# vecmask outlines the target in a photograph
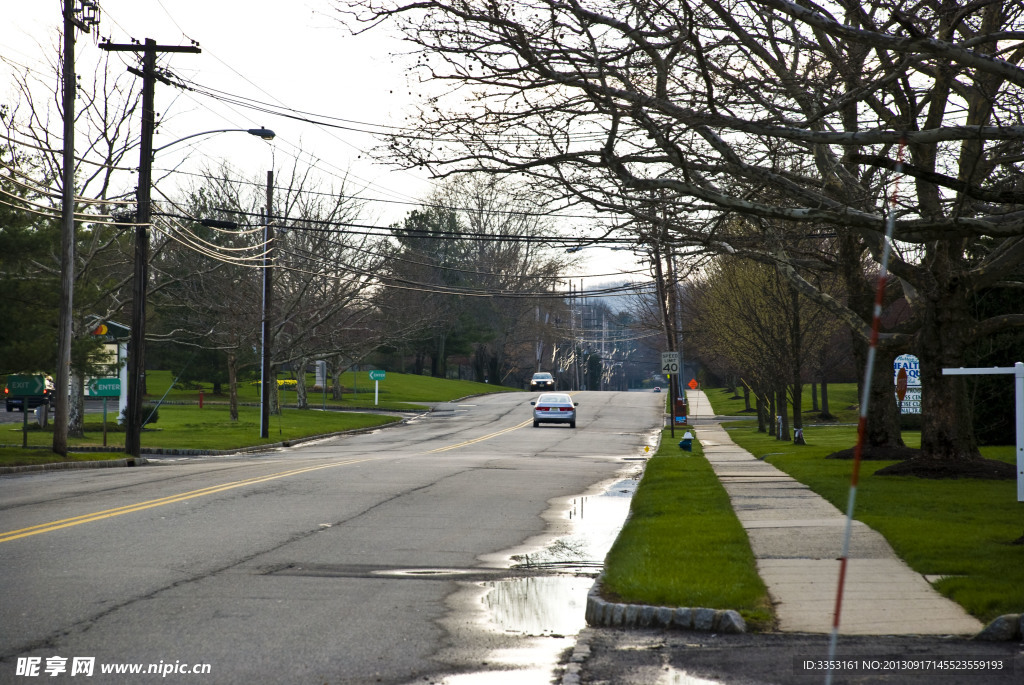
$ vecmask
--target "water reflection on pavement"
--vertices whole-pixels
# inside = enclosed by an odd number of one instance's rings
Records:
[[[476,628],[501,637],[480,661],[481,670],[447,677],[439,682],[445,685],[459,685],[551,683],[563,654],[575,645],[576,636],[585,626],[585,611],[587,595],[601,569],[605,557],[627,516],[631,499],[639,478],[639,471],[635,477],[613,482],[599,495],[575,498],[565,515],[571,523],[571,532],[541,549],[511,556],[512,567],[525,576],[463,585],[463,592],[474,597],[479,617]]]

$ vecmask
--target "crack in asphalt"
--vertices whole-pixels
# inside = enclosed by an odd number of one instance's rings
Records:
[[[0,662],[22,656],[28,651],[57,647],[61,638],[76,633],[85,633],[94,625],[117,612],[141,602],[151,600],[168,591],[217,576],[250,562],[261,556],[284,549],[288,546],[307,539],[320,532],[331,529],[319,525],[311,530],[295,533],[279,543],[243,556],[223,565],[151,590],[145,593],[127,599],[96,613],[78,620],[36,641],[19,646],[16,651],[0,654]],[[332,523],[330,527],[339,526],[355,521],[381,507],[414,493],[431,488],[449,479],[475,469],[463,469],[454,473],[446,475],[432,482],[402,491],[378,502],[340,521]]]

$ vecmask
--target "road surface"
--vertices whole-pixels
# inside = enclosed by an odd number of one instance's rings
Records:
[[[624,472],[652,441],[661,422],[661,394],[581,392],[577,429],[561,425],[532,426],[528,393],[494,395],[453,403],[405,425],[251,456],[171,460],[151,466],[0,477],[0,682],[80,682],[71,670],[93,669],[91,682],[328,683],[404,683],[438,681],[453,674],[492,672],[496,679],[506,667],[492,656],[511,645],[516,637],[470,625],[470,608],[459,603],[468,583],[507,576],[507,554],[558,534],[566,525],[564,510],[571,499]],[[137,664],[168,675],[103,675],[100,668]]]

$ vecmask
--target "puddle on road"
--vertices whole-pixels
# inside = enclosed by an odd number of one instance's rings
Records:
[[[684,671],[679,670],[672,667],[667,667],[667,671],[662,678],[658,680],[657,685],[722,685],[721,681],[710,680],[690,675]]]
[[[491,649],[480,663],[484,668],[477,672],[446,677],[439,682],[445,685],[490,685],[495,683],[548,684],[563,653],[574,646],[576,636],[585,625],[586,598],[609,550],[627,516],[631,499],[639,479],[639,471],[635,477],[615,481],[602,494],[573,498],[565,515],[571,524],[569,533],[555,540],[542,549],[511,556],[512,567],[520,569],[535,569],[541,574],[472,584],[465,587],[486,617],[481,621],[489,631],[515,637],[515,647]]]

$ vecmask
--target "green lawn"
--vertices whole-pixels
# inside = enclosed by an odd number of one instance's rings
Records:
[[[830,413],[835,417],[832,422],[846,423],[857,422],[859,415],[859,400],[855,383],[831,384],[828,388]],[[740,416],[746,414],[757,416],[752,412],[745,412],[745,403],[741,394],[737,396],[721,388],[704,389],[717,414],[731,416]],[[804,385],[802,395],[803,420],[805,425],[822,422],[818,417],[820,410],[812,412],[811,390],[809,385]],[[791,417],[792,413],[791,407],[786,410]],[[756,406],[751,398],[751,408]]]
[[[238,422],[231,422],[227,406],[162,406],[157,423],[148,425],[141,435],[141,448],[228,450],[301,438],[316,435],[377,426],[400,420],[396,417],[354,412],[335,412],[286,410],[280,415],[271,416],[268,440],[259,438],[259,407],[240,407]],[[84,438],[69,438],[69,447],[100,447],[103,443],[103,428],[101,419],[87,424]],[[28,432],[29,446],[48,447],[52,444],[52,430],[35,429]],[[124,448],[124,435],[110,417],[108,427],[107,446]],[[37,452],[7,447],[0,455],[0,464],[11,465],[20,459],[19,453]],[[21,445],[21,424],[7,428],[6,436],[0,442],[9,445]],[[122,453],[113,458],[124,458]]]
[[[752,629],[767,629],[773,621],[765,586],[758,575],[748,539],[732,508],[728,496],[695,440],[693,453],[683,453],[665,430],[659,451],[647,463],[643,477],[632,500],[630,516],[606,558],[603,591],[609,600],[654,605],[738,610]]]
[[[944,576],[934,587],[985,622],[1001,614],[1024,612],[1024,545],[1012,543],[1024,534],[1024,505],[1016,501],[1016,482],[971,479],[941,480],[874,475],[877,470],[895,462],[887,461],[862,461],[854,516],[884,535],[899,556],[920,574]],[[825,459],[828,454],[854,446],[857,432],[853,427],[807,426],[804,435],[808,445],[798,446],[756,431],[756,426],[738,422],[726,425],[733,440],[757,457],[766,460],[817,492],[844,513],[847,508],[853,461]],[[1014,447],[982,448],[985,457],[1013,462]],[[920,434],[905,432],[903,437],[909,446],[919,446]]]
[[[294,405],[296,397],[294,390],[285,389],[282,395],[283,412],[271,417],[269,439],[259,439],[259,386],[247,383],[239,387],[239,421],[230,421],[227,395],[213,395],[212,384],[202,384],[204,407],[199,409],[199,387],[168,389],[173,379],[168,371],[149,371],[147,403],[153,403],[165,396],[168,403],[160,407],[157,422],[146,427],[141,436],[142,449],[230,450],[349,430],[373,427],[400,420],[396,417],[357,412],[315,411],[324,404],[322,394],[310,393],[309,400],[312,410],[297,410]],[[385,380],[380,382],[379,404],[374,406],[373,383],[368,380],[366,372],[343,375],[342,381],[346,390],[342,401],[326,400],[327,407],[337,409],[388,409],[395,410],[428,409],[424,402],[445,402],[472,395],[511,391],[515,389],[464,381],[456,381],[389,372]],[[0,466],[49,463],[65,459],[45,449],[22,449],[22,428],[20,423],[0,428],[0,445],[16,446],[0,448]],[[90,413],[85,428],[85,438],[69,438],[69,448],[103,446],[103,419]],[[116,429],[116,402],[110,402],[107,441],[109,447],[124,447],[124,434]],[[28,445],[40,448],[51,447],[52,431],[36,429],[28,431]],[[67,461],[123,458],[123,452],[69,454]],[[311,389],[313,380],[311,375],[308,380]]]
[[[311,407],[368,408],[403,410],[425,408],[421,402],[446,402],[468,396],[498,392],[513,392],[518,389],[468,381],[441,379],[418,375],[387,372],[386,379],[379,382],[378,405],[374,404],[374,381],[370,381],[367,372],[362,371],[357,374],[350,372],[342,375],[343,396],[341,400],[334,400],[329,393],[313,390],[315,377],[311,374],[307,375],[308,402]],[[204,403],[220,404],[228,401],[226,385],[221,395],[213,395],[213,384],[203,383],[196,387],[176,387],[167,394],[167,401],[199,403],[199,386],[204,390]],[[147,376],[148,400],[154,401],[163,396],[173,379],[170,371],[148,371]],[[294,389],[294,380],[283,375],[278,378],[281,389],[281,400],[284,407],[295,406],[297,395]],[[259,403],[259,383],[239,383],[239,403]]]

